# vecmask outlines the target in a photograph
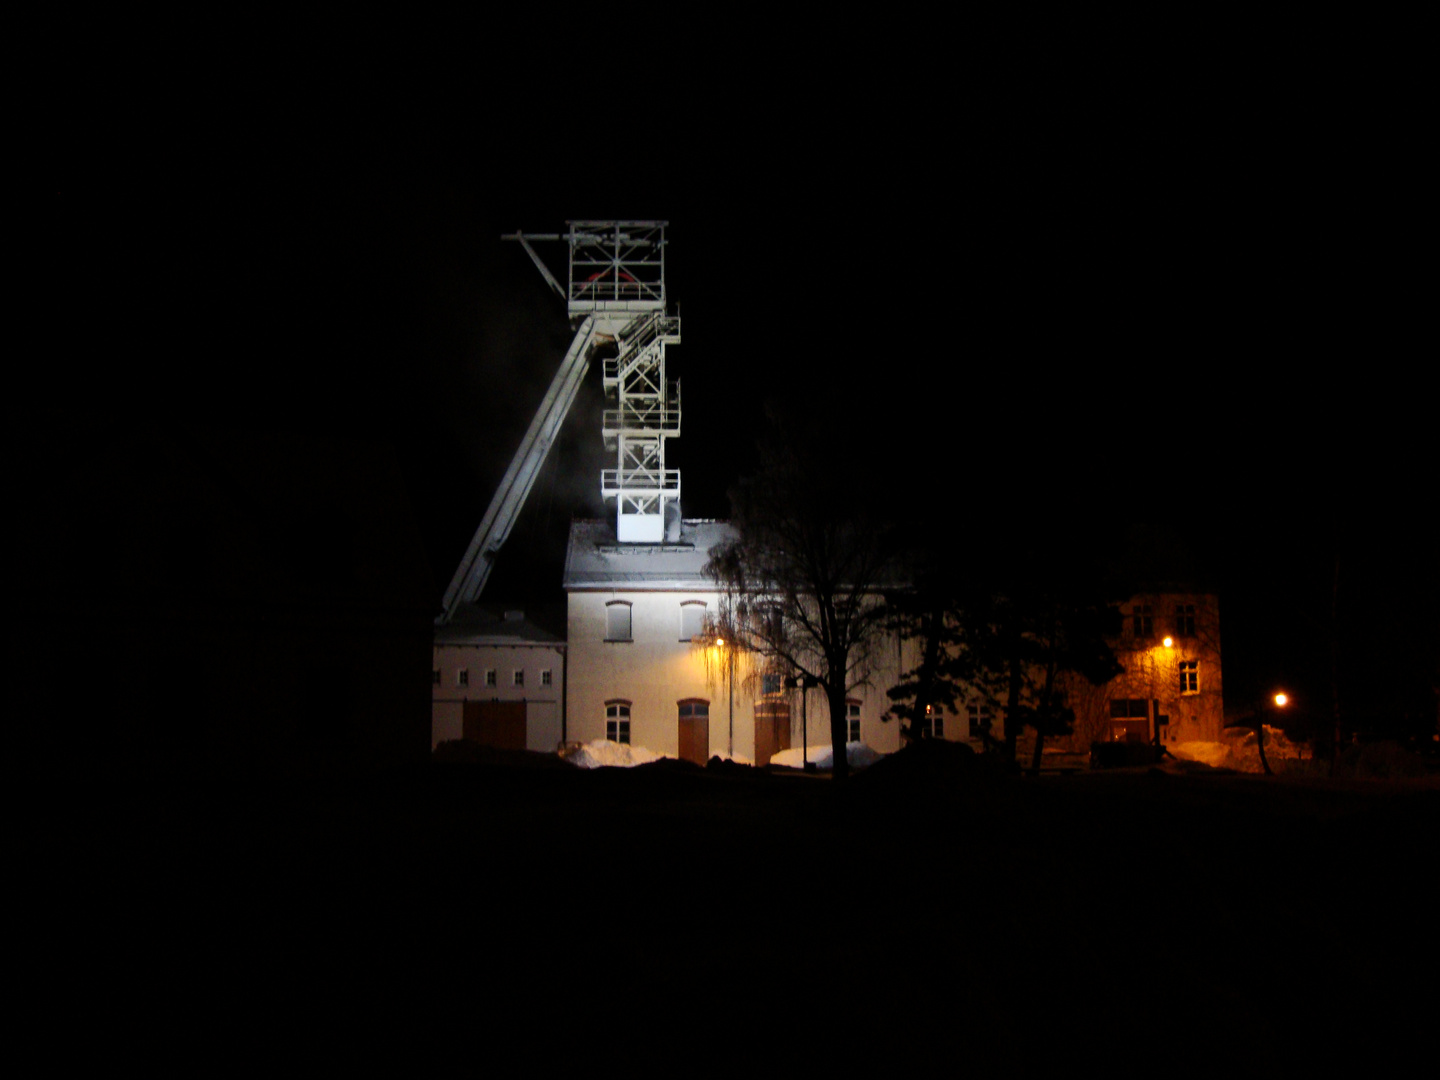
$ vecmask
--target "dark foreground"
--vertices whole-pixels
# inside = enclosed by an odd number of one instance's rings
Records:
[[[449,763],[391,776],[311,785],[135,770],[100,781],[57,781],[35,798],[22,846],[21,982],[34,1006],[33,1029],[84,1033],[53,1040],[55,1053],[119,1061],[178,1053],[286,1055],[302,1041],[334,1064],[383,1034],[424,1053],[457,1040],[473,1065],[622,1058],[694,1066],[723,1058],[808,1068],[1030,1065],[1044,1052],[1109,1069],[1155,1051],[1173,1066],[1212,1056],[1261,1067],[1352,1058],[1378,1065],[1436,1038],[1435,871],[1440,791],[1420,784],[1306,784],[1237,776],[1180,776],[1149,772],[1024,780],[992,774],[969,759],[894,759],[839,786],[827,780],[673,765],[585,772],[542,758]]]

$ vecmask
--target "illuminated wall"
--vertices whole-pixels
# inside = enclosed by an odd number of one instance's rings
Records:
[[[1145,722],[1149,738],[1154,736],[1156,713],[1169,719],[1161,729],[1162,742],[1221,741],[1223,726],[1223,679],[1218,598],[1212,594],[1188,592],[1139,593],[1120,608],[1125,619],[1122,635],[1110,643],[1126,672],[1102,687],[1092,687],[1078,679],[1071,679],[1068,688],[1077,715],[1075,735],[1070,740],[1075,749],[1087,749],[1092,740],[1106,741],[1111,724],[1111,701],[1125,699],[1147,702]],[[1182,682],[1182,665],[1189,665]]]
[[[436,644],[432,649],[432,749],[441,742],[462,738],[464,701],[524,701],[527,707],[526,750],[553,753],[562,739],[561,706],[563,701],[565,668],[563,652],[555,644],[449,644]],[[494,672],[494,685],[488,685],[487,674]]]
[[[618,589],[571,589],[569,596],[568,739],[574,743],[606,738],[606,704],[622,702],[629,706],[630,743],[670,757],[679,754],[679,704],[696,698],[709,704],[709,755],[724,755],[729,744],[730,684],[720,652],[684,641],[683,605],[701,603],[714,614],[717,594],[703,588],[647,591]],[[1123,606],[1125,632],[1111,643],[1126,673],[1099,688],[1073,677],[1066,685],[1076,716],[1075,734],[1046,742],[1051,749],[1087,752],[1092,741],[1110,738],[1112,699],[1144,700],[1146,741],[1153,735],[1156,714],[1169,718],[1161,733],[1165,743],[1220,740],[1223,722],[1223,682],[1220,653],[1218,600],[1211,594],[1156,593],[1138,597]],[[861,740],[878,751],[893,752],[901,747],[899,721],[880,721],[890,703],[885,691],[916,662],[917,642],[887,643],[877,651],[877,665],[867,684],[852,691],[849,697],[860,704]],[[762,689],[753,669],[741,659],[734,679],[733,744],[735,757],[753,761],[755,750],[755,705]],[[981,747],[977,719],[989,712],[993,737],[1003,738],[1003,709],[972,693],[961,698],[956,711],[940,713],[941,737]],[[813,746],[830,744],[828,704],[820,691],[812,690],[808,702],[808,739]],[[800,699],[791,694],[791,746],[800,746]],[[1149,623],[1137,632],[1134,615],[1144,605],[1151,607]],[[618,632],[614,608],[628,616],[628,635]],[[1181,683],[1181,665],[1191,665],[1193,683]],[[1019,740],[1022,755],[1033,742],[1029,730]]]
[[[583,742],[606,738],[606,704],[618,701],[630,703],[630,743],[670,757],[679,752],[679,702],[697,698],[709,703],[709,755],[725,755],[729,741],[730,705],[728,676],[718,652],[682,639],[682,602],[704,602],[713,614],[717,596],[709,591],[637,591],[617,590],[572,590],[569,595],[567,704],[569,740]],[[862,741],[886,753],[899,748],[899,723],[879,720],[889,703],[883,691],[895,681],[899,658],[893,647],[884,652],[883,669],[875,673],[870,685],[853,690],[850,696],[860,702]],[[755,747],[754,703],[763,689],[744,660],[736,664],[733,720],[734,756],[752,761]],[[809,692],[807,734],[810,745],[830,744],[828,705],[819,690]],[[608,612],[613,605],[629,608],[630,640],[606,640],[617,622]],[[801,704],[797,695],[792,703],[792,746],[800,746]]]

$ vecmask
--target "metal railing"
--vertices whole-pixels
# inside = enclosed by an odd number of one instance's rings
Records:
[[[572,282],[569,300],[648,300],[659,301],[663,299],[663,283],[620,279],[602,276],[579,282]]]
[[[680,491],[680,469],[604,469],[602,473],[602,495],[621,495],[674,494]]]
[[[659,339],[668,343],[678,343],[680,339],[680,318],[676,316],[667,316],[658,311],[644,317],[637,328],[622,341],[622,352],[617,356],[603,361],[603,377],[607,385],[615,383],[637,363],[642,359],[642,354]]]

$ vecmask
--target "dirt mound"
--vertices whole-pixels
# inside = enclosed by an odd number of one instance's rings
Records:
[[[693,762],[677,758],[660,757],[654,760],[645,762],[634,766],[635,770],[646,774],[665,773],[696,774],[702,772],[704,767]]]
[[[705,767],[708,772],[730,776],[769,776],[765,770],[759,769],[748,763],[723,758],[717,755],[710,758]]]
[[[1381,741],[1347,747],[1342,754],[1336,771],[1339,776],[1365,779],[1416,779],[1428,775],[1424,758],[1394,741]]]
[[[1000,763],[993,755],[979,754],[966,744],[940,739],[922,739],[911,743],[900,750],[885,756],[856,776],[856,782],[874,785],[909,785],[943,783],[967,783],[984,782],[1003,777],[1014,772]]]
[[[574,768],[571,764],[557,755],[530,751],[497,749],[468,740],[461,739],[442,742],[436,746],[432,754],[432,760],[439,763],[453,764],[476,764],[524,768]]]

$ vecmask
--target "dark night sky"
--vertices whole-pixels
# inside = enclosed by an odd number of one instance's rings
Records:
[[[1411,267],[1422,175],[1401,111],[1403,80],[1382,93],[1338,74],[1272,69],[1264,77],[1215,63],[1072,81],[1025,75],[993,85],[938,64],[890,61],[883,78],[836,63],[789,68],[759,49],[734,62],[671,51],[634,99],[605,77],[537,91],[513,69],[407,91],[305,75],[303,63],[249,82],[193,72],[128,94],[79,93],[73,122],[44,129],[40,229],[47,363],[21,437],[83,441],[98,417],[132,416],[137,424],[233,424],[378,437],[394,444],[442,588],[570,338],[561,307],[504,230],[561,231],[567,218],[668,218],[671,296],[685,315],[684,343],[671,356],[685,393],[685,431],[672,452],[684,475],[687,516],[724,516],[727,485],[753,464],[762,400],[837,401],[836,434],[895,464],[898,491],[934,502],[937,523],[976,529],[1016,501],[1053,503],[1086,528],[1125,534],[1159,521],[1188,544],[1197,571],[1223,593],[1228,671],[1244,691],[1271,680],[1315,681],[1336,535],[1353,637],[1376,657],[1436,673],[1432,416],[1418,385],[1420,280]],[[598,372],[594,371],[490,585],[494,600],[540,604],[559,597],[557,552],[571,512],[598,513]]]

